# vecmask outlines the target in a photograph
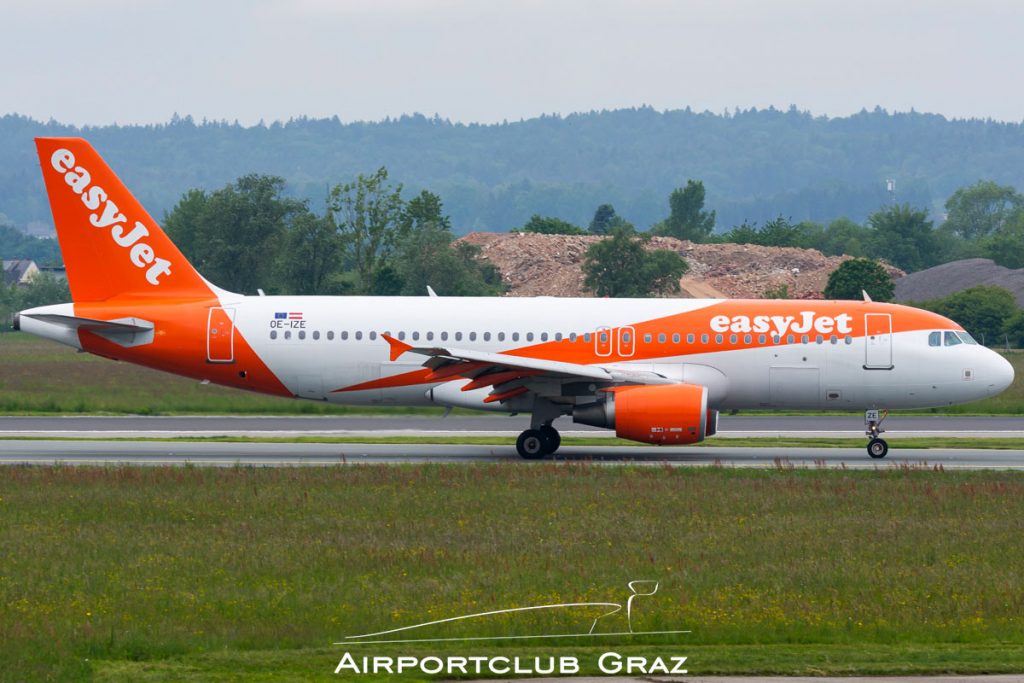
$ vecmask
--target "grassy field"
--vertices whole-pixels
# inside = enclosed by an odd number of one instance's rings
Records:
[[[148,415],[167,414],[407,414],[441,415],[441,408],[378,408],[333,406],[318,402],[271,397],[197,382],[125,363],[119,363],[77,352],[67,347],[21,333],[0,334],[0,414],[67,413],[99,412]],[[1009,352],[1007,356],[1016,369],[1018,380],[1001,396],[970,404],[923,412],[949,414],[1024,414],[1024,353]],[[479,414],[472,411],[455,411],[459,414]]]
[[[107,413],[155,415],[164,414],[295,414],[299,415],[397,413],[440,415],[443,409],[355,408],[269,396],[213,385],[203,385],[196,381],[126,363],[115,362],[21,333],[0,334],[0,414]]]
[[[0,679],[229,680],[244,674],[276,680],[330,678],[344,648],[330,645],[346,635],[388,629],[443,617],[531,604],[625,600],[630,579],[657,579],[662,589],[635,604],[634,630],[692,629],[665,642],[625,637],[613,641],[617,652],[688,655],[690,673],[1024,672],[1024,475],[1010,472],[948,472],[906,469],[866,472],[606,467],[580,464],[257,469],[9,467],[0,471]],[[430,637],[505,636],[586,631],[594,614],[552,612],[522,614],[429,633]],[[609,641],[527,644],[507,640],[474,645],[362,646],[367,654],[580,654],[586,657],[609,648]],[[606,632],[626,629],[621,613],[600,622]]]

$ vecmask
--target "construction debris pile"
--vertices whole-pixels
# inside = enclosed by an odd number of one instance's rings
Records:
[[[650,249],[669,249],[683,255],[691,269],[681,280],[682,296],[697,298],[764,298],[768,292],[786,288],[788,298],[820,298],[830,273],[850,256],[829,257],[811,249],[732,244],[700,244],[668,237],[653,237],[648,244]],[[588,247],[601,237],[518,233],[490,233],[476,232],[460,239],[481,247],[481,256],[500,269],[510,296],[592,296],[586,289],[581,266]],[[887,267],[895,279],[905,275],[899,269]]]

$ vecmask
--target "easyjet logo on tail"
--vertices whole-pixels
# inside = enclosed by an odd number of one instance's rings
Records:
[[[844,313],[836,316],[817,316],[811,311],[802,311],[798,316],[790,315],[759,315],[752,318],[745,315],[726,316],[718,315],[711,318],[710,326],[713,331],[719,333],[731,332],[736,333],[771,333],[780,337],[788,333],[805,334],[813,331],[822,334],[849,334],[853,332],[851,324],[852,316]]]
[[[152,246],[142,240],[149,236],[149,230],[143,223],[136,221],[132,229],[127,231],[128,219],[119,209],[103,187],[92,183],[91,175],[87,169],[77,165],[74,155],[68,149],[58,149],[51,156],[51,165],[64,179],[67,184],[81,199],[86,208],[93,212],[88,219],[95,228],[109,229],[113,241],[120,247],[128,251],[127,255],[134,266],[146,270],[145,278],[152,285],[161,285],[159,277],[171,274],[171,262],[157,256]]]

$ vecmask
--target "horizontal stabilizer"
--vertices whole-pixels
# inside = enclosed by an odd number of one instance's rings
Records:
[[[123,347],[131,347],[151,343],[153,339],[154,323],[136,318],[124,318],[113,320],[103,320],[52,313],[28,313],[22,312],[22,317],[57,326],[70,330],[91,332]]]

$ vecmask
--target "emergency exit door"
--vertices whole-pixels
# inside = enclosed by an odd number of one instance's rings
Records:
[[[207,361],[211,363],[234,363],[233,337],[235,309],[230,308],[213,307],[209,309],[208,320],[207,347]]]
[[[865,314],[865,361],[864,368],[869,369],[892,369],[893,365],[892,358],[892,337],[891,314]]]

